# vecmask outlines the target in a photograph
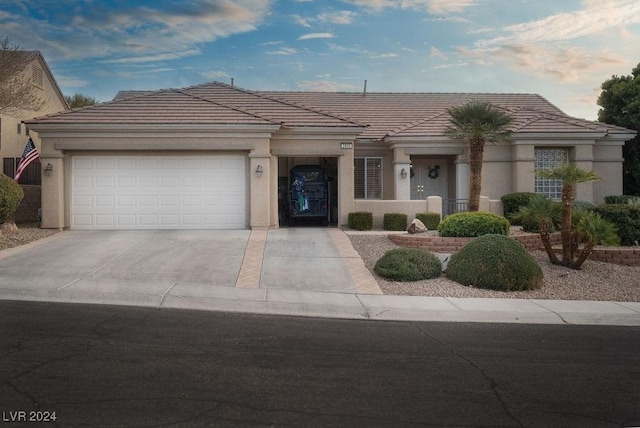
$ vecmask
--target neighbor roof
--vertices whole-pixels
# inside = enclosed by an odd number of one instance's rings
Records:
[[[380,140],[389,137],[417,137],[442,136],[449,123],[447,109],[474,100],[489,102],[516,117],[511,130],[520,133],[590,133],[629,134],[634,132],[624,128],[570,117],[540,95],[533,94],[449,93],[377,93],[250,91],[218,82],[212,82],[185,88],[154,91],[120,91],[111,102],[34,119],[26,123],[126,124],[276,124],[288,127],[363,127],[358,139]]]

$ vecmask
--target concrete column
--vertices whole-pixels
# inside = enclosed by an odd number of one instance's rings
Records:
[[[354,179],[353,151],[351,150],[343,156],[338,156],[338,225],[346,225],[348,222],[348,213],[354,211],[354,188],[353,177]]]
[[[271,194],[270,207],[270,227],[275,228],[279,228],[279,212],[278,189],[278,157],[272,155],[270,159],[270,190]]]
[[[461,159],[463,155],[459,155],[455,161],[456,175],[456,199],[468,199],[469,195],[469,164],[467,159]]]
[[[411,200],[410,171],[411,163],[410,156],[406,154],[404,149],[395,148],[393,151],[393,161],[394,171],[393,175],[394,191],[394,200]],[[404,170],[406,174],[405,178],[402,178],[402,170]]]
[[[514,145],[512,148],[512,180],[511,193],[520,192],[534,192],[535,186],[535,154],[533,145]]]
[[[64,217],[65,205],[66,204],[64,178],[65,174],[64,161],[63,157],[41,157],[41,162],[43,169],[50,163],[53,168],[51,175],[45,175],[43,171],[41,188],[42,218],[41,227],[48,229],[63,229],[65,225]]]
[[[394,163],[394,191],[396,200],[411,200],[410,175],[410,163],[406,163]],[[404,179],[402,173],[404,170]]]
[[[593,145],[576,145],[574,152],[574,161],[579,168],[589,171],[594,170],[593,158],[594,160],[593,151]],[[589,182],[585,183],[578,183],[576,186],[576,200],[582,200],[593,201],[594,197],[594,182]],[[602,177],[606,179],[608,177]]]
[[[249,154],[249,170],[250,194],[250,220],[249,224],[252,229],[267,229],[270,223],[271,181],[271,164],[270,155],[256,154],[257,155]],[[261,174],[257,172],[259,169],[263,170]]]

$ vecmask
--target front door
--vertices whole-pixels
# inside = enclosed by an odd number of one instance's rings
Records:
[[[443,200],[447,199],[447,161],[444,159],[414,159],[412,163],[411,192],[411,200],[420,200],[425,199],[429,196],[441,196]]]

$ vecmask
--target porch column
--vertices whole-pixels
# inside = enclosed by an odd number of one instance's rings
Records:
[[[64,217],[65,207],[64,177],[65,175],[64,160],[62,155],[55,157],[41,157],[42,169],[46,168],[48,164],[52,164],[52,170],[49,176],[42,172],[41,189],[41,198],[42,214],[41,227],[44,229],[57,229],[62,230],[65,226],[65,221]]]
[[[535,184],[535,174],[534,170],[535,162],[535,157],[534,146],[529,144],[524,145],[520,144],[515,144],[512,149],[512,181],[511,192],[534,192]]]
[[[410,156],[406,154],[404,149],[393,149],[394,157],[393,163],[394,169],[394,199],[399,200],[411,200],[410,172],[411,164]]]
[[[593,150],[594,145],[588,144],[575,145],[574,153],[575,157],[572,161],[580,168],[589,171],[594,170],[593,159],[594,161]],[[581,183],[576,186],[576,200],[582,200],[593,201],[594,197],[594,186],[595,182],[588,182],[586,183]]]
[[[354,211],[354,169],[353,150],[344,150],[345,154],[341,156],[338,156],[338,225],[346,225],[348,222],[348,213]]]
[[[462,157],[464,155],[458,155],[455,160],[456,176],[456,199],[469,199],[469,164],[467,159]]]
[[[270,227],[279,228],[279,212],[278,187],[279,183],[278,174],[278,157],[273,155],[272,155],[270,159],[270,190],[271,194],[270,203]]]
[[[250,220],[249,224],[252,230],[256,230],[267,229],[270,222],[270,216],[271,188],[270,184],[272,175],[271,172],[271,156],[267,154],[256,154],[250,153],[249,158],[249,169],[248,173],[249,177],[250,201]]]

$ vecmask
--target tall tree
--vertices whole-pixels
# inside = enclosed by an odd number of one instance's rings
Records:
[[[0,39],[0,113],[16,113],[22,110],[37,111],[44,106],[45,101],[40,97],[33,84],[31,75],[28,71],[28,67],[35,58],[37,54],[36,52],[29,52],[21,50],[17,45],[12,44],[8,38],[6,37]]]
[[[486,102],[472,100],[467,103],[447,110],[450,117],[450,124],[445,131],[446,135],[452,138],[466,141],[469,146],[469,164],[470,168],[469,187],[469,202],[468,207],[469,211],[478,211],[480,198],[484,147],[486,143],[496,144],[511,141],[512,133],[508,128],[513,121],[514,117],[500,109]]]
[[[632,71],[632,75],[624,76],[613,76],[604,82],[601,87],[602,91],[597,102],[601,108],[598,114],[598,121],[640,131],[640,62]],[[624,194],[640,195],[640,134],[633,139],[627,142],[623,149],[624,162],[623,171],[623,182]]]
[[[98,102],[94,97],[88,96],[80,93],[76,93],[72,96],[66,96],[64,97],[66,101],[70,108],[75,108],[94,105],[98,103]]]

